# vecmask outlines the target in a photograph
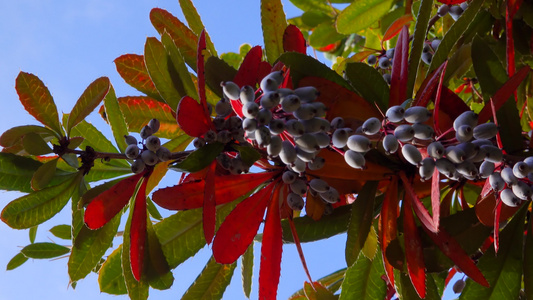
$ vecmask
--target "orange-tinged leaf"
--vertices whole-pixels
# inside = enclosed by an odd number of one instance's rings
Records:
[[[411,205],[412,204],[417,216],[421,222],[423,227],[433,232],[438,232],[439,228],[439,222],[434,222],[433,218],[431,217],[416,193],[408,179],[403,171],[399,173],[399,174],[404,186],[406,193],[406,201],[411,201]]]
[[[489,284],[483,275],[474,262],[466,252],[462,249],[460,244],[446,231],[444,229],[440,229],[437,233],[429,231],[426,227],[422,226],[425,231],[444,254],[448,257],[469,277],[476,282],[485,287],[489,287]]]
[[[196,34],[178,19],[166,10],[159,8],[153,8],[150,13],[150,20],[157,31],[161,34],[168,32],[183,56],[186,63],[196,71],[196,56],[197,52],[198,38]]]
[[[390,89],[389,106],[399,105],[405,101],[407,97],[408,64],[409,46],[409,36],[408,27],[404,26],[400,33],[395,50],[392,67]]]
[[[85,211],[84,220],[87,227],[94,230],[104,226],[109,221],[128,203],[134,192],[136,185],[143,175],[143,173],[139,173],[122,180],[107,190],[96,197],[90,202]]]
[[[404,218],[403,223],[405,246],[408,274],[415,289],[420,298],[425,298],[426,292],[426,281],[425,266],[422,243],[421,242],[420,234],[416,225],[411,205],[409,201],[404,201]]]
[[[153,193],[153,201],[163,208],[174,210],[181,210],[192,209],[202,207],[204,198],[205,180],[195,180],[171,187],[164,188],[160,189]],[[215,196],[217,205],[232,201],[246,194],[264,182],[273,178],[276,173],[272,172],[264,172],[260,173],[254,173],[238,175],[234,175],[216,176],[215,181]]]
[[[262,50],[260,46],[255,46],[251,48],[244,58],[242,63],[238,70],[237,74],[233,80],[240,88],[245,85],[249,85],[255,88],[260,79],[259,78],[259,66],[261,62],[262,54]]]
[[[102,101],[107,94],[111,86],[110,83],[109,78],[105,77],[100,77],[91,83],[86,89],[80,97],[76,103],[68,117],[67,126],[66,124],[67,135],[70,135],[70,130],[89,115]]]
[[[481,223],[486,226],[490,227],[494,225],[494,217],[497,203],[494,192],[493,193],[484,198],[480,196],[475,206],[477,216]],[[501,222],[507,220],[517,212],[520,207],[511,207],[504,204],[501,209],[499,221]]]
[[[392,285],[394,285],[394,281],[393,268],[386,256],[386,250],[392,240],[396,238],[397,232],[397,227],[398,205],[399,201],[398,192],[398,178],[394,177],[385,194],[381,210],[380,219],[380,229],[379,233],[381,250],[383,257],[384,264],[387,276]]]
[[[397,19],[389,26],[384,35],[382,39],[382,42],[387,41],[398,35],[404,26],[409,26],[413,19],[412,15],[408,14],[410,15],[404,15],[401,17]]]
[[[211,129],[213,125],[211,119],[206,118],[202,104],[199,104],[196,100],[189,96],[185,96],[180,100],[177,111],[177,115],[176,119],[178,124],[183,131],[190,136],[195,137],[199,137],[206,133],[207,131]]]
[[[48,88],[44,84],[36,75],[30,73],[20,72],[16,79],[16,83],[15,87],[20,100],[26,110],[27,111],[40,122],[54,131],[57,135],[62,136],[62,131],[56,106]]]
[[[204,198],[203,205],[203,224],[204,236],[207,244],[210,244],[213,238],[215,230],[216,208],[216,202],[215,179],[215,170],[217,165],[217,161],[215,159],[207,169],[205,180]]]
[[[218,263],[227,264],[235,262],[246,250],[255,236],[263,219],[265,210],[271,201],[277,182],[273,182],[256,193],[239,203],[231,213],[227,216],[217,232],[213,242],[213,255]]]
[[[155,87],[147,71],[143,55],[131,54],[125,54],[115,59],[114,61],[118,72],[125,82],[139,91],[146,94],[146,95],[158,100],[163,101]]]
[[[427,76],[419,88],[417,93],[413,102],[413,106],[427,106],[433,98],[438,84],[444,68],[445,64],[443,64]]]
[[[274,300],[277,299],[277,292],[281,268],[282,246],[282,231],[280,213],[280,203],[285,200],[287,189],[287,185],[281,184],[275,188],[273,197],[268,209],[264,227],[261,251],[261,256],[259,276],[259,299],[269,300],[270,299]]]
[[[492,98],[494,105],[495,111],[498,111],[515,91],[528,74],[531,67],[525,66],[516,73],[496,91]],[[479,123],[483,123],[489,120],[492,116],[492,112],[491,105],[486,104],[483,108],[479,114],[478,119]]]
[[[306,198],[305,205],[305,209],[306,215],[310,217],[314,220],[316,221],[320,220],[325,210],[325,208],[326,204],[320,198],[319,200],[319,196],[314,196],[309,193]]]
[[[297,26],[291,24],[286,27],[283,37],[283,47],[285,52],[297,52],[305,54],[306,52],[306,41],[303,35]]]
[[[147,219],[146,200],[146,188],[148,181],[146,174],[143,180],[135,198],[130,231],[130,262],[133,276],[138,281],[140,281],[143,268],[146,240]]]

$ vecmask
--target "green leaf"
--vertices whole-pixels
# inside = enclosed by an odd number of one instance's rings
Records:
[[[362,249],[361,248],[361,253],[366,257],[370,259],[374,259],[379,245],[378,239],[376,231],[374,227],[371,227],[369,233],[367,237],[364,245]]]
[[[147,221],[147,244],[148,244],[145,262],[147,264],[145,268],[147,279],[151,287],[160,290],[169,289],[172,285],[174,281],[174,277],[167,262],[161,247],[160,241],[158,240],[151,221],[148,216]]]
[[[359,1],[355,1],[343,10],[338,16],[336,22],[337,31],[340,33],[347,34],[356,33],[371,26],[375,23],[389,11],[393,2],[392,0],[363,0]]]
[[[101,102],[104,98],[108,92],[110,88],[110,80],[106,77],[100,77],[90,84],[83,93],[78,100],[74,106],[69,116],[66,126],[67,135],[69,135],[72,128],[87,117]]]
[[[324,47],[328,45],[333,44],[345,37],[345,35],[337,32],[334,24],[333,20],[328,20],[320,24],[314,29],[309,37],[308,41],[310,46],[317,48]]]
[[[272,65],[284,51],[283,46],[283,36],[285,29],[287,26],[285,14],[283,10],[283,6],[280,0],[261,0],[261,21],[263,33],[264,45],[267,61]]]
[[[255,162],[261,158],[261,154],[255,149],[254,148],[249,146],[245,146],[233,145],[232,147],[240,153],[240,156],[245,166],[252,166],[254,162]]]
[[[313,28],[327,21],[333,22],[334,21],[330,15],[329,15],[324,11],[306,11],[302,14],[301,19],[303,23],[311,28]],[[332,26],[334,31],[338,34],[333,26]]]
[[[154,8],[150,13],[150,20],[157,31],[162,35],[165,31],[169,33],[189,67],[195,71],[196,71],[196,59],[198,40],[197,35],[186,26],[177,18],[165,10],[157,8]]]
[[[290,0],[291,3],[298,8],[306,12],[309,11],[327,11],[331,10],[331,8],[325,1],[317,0]]]
[[[106,119],[110,126],[117,145],[120,151],[120,152],[124,153],[127,145],[123,136],[128,135],[128,130],[123,114],[121,110],[116,96],[115,91],[112,85],[110,85],[109,91],[104,99],[104,106],[106,114]]]
[[[72,231],[72,227],[69,225],[64,224],[62,225],[57,225],[50,229],[49,231],[55,236],[59,238],[67,240],[71,240]]]
[[[98,279],[101,292],[103,292],[114,295],[122,295],[127,294],[127,290],[122,272],[121,262],[122,250],[122,245],[121,245],[116,249],[109,255],[99,271],[99,275]]]
[[[527,233],[525,237],[524,254],[523,264],[524,278],[523,276],[524,290],[526,295],[526,299],[533,299],[533,233],[531,229],[532,227],[532,223],[531,218],[528,223],[528,227]]]
[[[447,82],[452,78],[461,79],[464,74],[471,68],[472,64],[471,48],[472,44],[466,44],[458,48],[455,52],[450,58],[447,65],[444,80],[445,84]]]
[[[389,94],[389,87],[383,78],[383,76],[374,68],[365,63],[358,62],[354,63],[350,63],[346,65],[345,74],[347,78],[358,93],[369,103],[375,103],[384,111],[388,108]]]
[[[482,5],[485,0],[474,0],[468,4],[468,8],[464,11],[460,17],[451,27],[443,38],[432,59],[428,73],[439,67],[448,57],[449,53],[454,53],[453,48],[460,38],[470,25],[472,20],[474,19]]]
[[[228,52],[221,54],[220,58],[229,65],[234,68],[238,68],[241,63],[242,63],[243,59],[243,57],[237,53],[233,52]]]
[[[15,87],[19,96],[19,98],[25,109],[40,122],[55,132],[58,137],[62,135],[63,131],[62,131],[56,106],[48,88],[44,84],[38,77],[30,73],[20,72],[16,79],[16,83]]]
[[[345,250],[345,258],[348,266],[351,266],[357,259],[366,241],[372,225],[374,205],[375,197],[379,181],[367,181],[361,190],[352,206],[352,210],[347,232],[347,238]]]
[[[371,260],[362,255],[360,255],[352,266],[347,269],[344,281],[341,288],[340,300],[349,299],[384,299],[387,291],[387,287],[386,282],[380,278],[385,272],[382,259],[381,258],[381,252],[379,252],[375,259]]]
[[[99,152],[107,152],[118,153],[117,148],[108,140],[106,136],[101,133],[96,127],[87,121],[83,120],[76,126],[71,130],[71,136],[80,136],[84,138],[84,140],[80,146],[80,148],[84,149],[88,146]]]
[[[29,133],[35,133],[40,135],[43,139],[48,140],[52,137],[54,137],[54,132],[49,129],[45,127],[34,125],[25,125],[23,126],[17,126],[9,129],[3,133],[0,137],[0,146],[5,147],[9,147],[13,146],[18,143],[19,143],[23,136]]]
[[[348,89],[353,91],[353,87],[337,73],[321,62],[305,54],[294,52],[286,52],[278,59],[291,69],[291,76],[296,87],[299,80],[308,76],[313,76],[322,78],[336,83]]]
[[[149,74],[155,86],[166,103],[170,106],[172,110],[175,110],[182,96],[176,88],[172,79],[169,69],[169,63],[167,53],[163,45],[156,38],[150,37],[146,40],[144,52],[145,63]]]
[[[29,258],[40,259],[46,259],[58,257],[66,254],[70,252],[70,248],[53,243],[33,243],[23,248],[20,252]]]
[[[163,218],[159,212],[153,201],[148,197],[147,198],[147,209],[150,216],[155,219],[159,221],[161,221]]]
[[[71,175],[70,179],[58,185],[46,188],[30,194],[26,195],[14,200],[5,206],[1,214],[1,219],[9,226],[16,229],[22,229],[31,227],[42,223],[57,214],[66,204],[82,178],[82,173],[80,172],[75,175]]]
[[[172,39],[169,34],[165,32],[161,37],[162,44],[163,44],[168,54],[174,68],[178,75],[184,90],[185,95],[187,95],[197,100],[199,99],[195,83],[192,79],[183,57],[179,50]]]
[[[108,248],[111,246],[114,236],[116,235],[121,218],[121,214],[119,213],[109,222],[101,228],[96,230],[91,230],[85,226],[82,226],[81,229],[74,238],[72,250],[68,263],[68,272],[71,281],[77,281],[86,277],[98,264]]]
[[[93,182],[105,179],[109,179],[124,175],[131,174],[131,167],[119,167],[109,164],[109,162],[105,162],[101,160],[95,160],[94,165],[89,172],[84,178],[88,182]]]
[[[197,11],[193,4],[191,0],[179,0],[180,6],[182,10],[188,24],[192,31],[198,36],[200,35],[201,31],[205,29],[205,27],[201,20],[200,16]],[[207,32],[206,33],[206,44],[209,51],[213,56],[217,56],[215,48]]]
[[[169,167],[173,169],[179,171],[191,173],[197,172],[203,169],[209,165],[223,150],[225,145],[219,142],[208,144],[194,151],[187,156],[184,160],[174,164]]]
[[[8,263],[6,269],[8,271],[13,270],[17,268],[26,262],[28,259],[24,254],[20,253],[17,253]]]
[[[38,226],[34,226],[29,229],[29,235],[30,243],[34,243],[35,241],[38,228]]]
[[[222,297],[226,288],[229,284],[235,268],[237,264],[236,262],[232,264],[218,264],[212,256],[211,258],[204,268],[201,273],[196,279],[183,296],[181,300],[218,299],[222,299]]]
[[[206,83],[213,92],[219,97],[223,97],[222,88],[220,85],[221,82],[226,81],[232,81],[237,74],[237,70],[236,70],[224,61],[218,57],[210,56],[205,62],[205,77]]]
[[[241,265],[242,273],[242,279],[243,291],[246,297],[250,298],[251,291],[252,285],[254,254],[253,249],[254,243],[252,242],[242,257]]]
[[[39,134],[35,133],[29,133],[25,135],[24,135],[22,139],[23,146],[25,151],[30,154],[33,155],[37,156],[52,153],[52,149],[51,148],[45,140]]]
[[[523,205],[522,207],[500,233],[499,249],[496,256],[493,245],[483,255],[480,259],[477,265],[491,286],[488,288],[484,287],[471,280],[466,280],[466,285],[459,299],[481,299],[485,300],[490,299],[518,299],[519,292],[521,288],[521,283],[523,268],[522,261],[523,249],[524,227],[524,219],[529,205]]]
[[[407,97],[410,98],[412,97],[416,78],[419,67],[420,59],[425,41],[429,20],[430,19],[434,1],[432,0],[421,0],[419,9],[416,20],[415,28],[413,36],[413,41],[411,45],[411,49],[409,59],[408,73],[407,92]]]
[[[31,180],[35,171],[43,164],[28,157],[18,156],[14,154],[0,152],[0,189],[11,191],[32,192],[31,184]]]
[[[132,272],[130,258],[130,231],[133,212],[133,207],[131,207],[129,215],[125,227],[123,235],[123,240],[121,258],[121,265],[126,287],[127,288],[128,296],[133,300],[143,300],[148,298],[149,290],[149,285],[145,278],[145,274],[142,274],[140,282],[136,280]],[[132,198],[136,200],[136,195],[133,195]]]
[[[155,135],[162,138],[172,139],[181,134],[182,132],[177,123],[176,119],[173,115],[170,106],[147,97],[142,97],[122,97],[118,99],[119,105],[130,132],[140,132],[143,127],[152,119],[155,118],[160,121],[160,128]]]
[[[395,275],[395,284],[397,288],[401,290],[400,295],[400,299],[404,300],[421,300],[412,284],[410,279],[408,275],[404,273],[397,273],[395,269],[394,277]],[[438,290],[432,277],[428,277],[426,281],[426,295],[425,300],[440,300],[441,298],[439,294],[438,295]],[[402,287],[398,287],[399,284]]]
[[[56,172],[58,162],[59,158],[55,158],[41,165],[36,171],[32,177],[31,181],[31,185],[33,190],[39,190],[47,186],[53,178]]]
[[[298,233],[299,238],[301,243],[321,240],[345,232],[347,229],[351,214],[351,205],[345,205],[335,209],[332,214],[322,216],[321,220],[315,221],[307,216],[294,218],[294,224]],[[283,238],[284,243],[294,243],[293,238],[287,220],[282,220]]]
[[[347,268],[343,268],[321,278],[315,281],[326,287],[332,292],[335,292],[340,288],[342,283],[344,279]],[[304,289],[302,288],[295,293],[289,298],[292,299],[297,296],[304,295]]]

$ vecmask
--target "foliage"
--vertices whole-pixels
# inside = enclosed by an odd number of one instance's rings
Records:
[[[308,279],[290,299],[378,299],[439,297],[457,271],[468,277],[460,299],[532,297],[532,230],[530,218],[533,163],[529,156],[531,145],[531,42],[533,5],[530,1],[434,0],[411,1],[373,0],[352,1],[290,0],[303,14],[287,20],[279,0],[260,1],[264,47],[243,45],[235,52],[218,54],[191,0],[179,0],[187,25],[164,9],[153,8],[149,18],[161,37],[147,37],[143,55],[125,54],[114,60],[119,75],[146,96],[116,96],[109,78],[98,78],[86,88],[70,113],[60,116],[50,91],[36,75],[20,71],[14,85],[25,110],[43,124],[12,127],[0,136],[0,189],[28,193],[4,206],[1,220],[14,229],[30,229],[30,243],[6,265],[8,270],[15,269],[30,259],[46,259],[69,255],[68,270],[72,286],[91,272],[99,273],[100,290],[110,294],[126,294],[133,299],[147,299],[150,289],[170,289],[174,280],[172,271],[209,243],[214,255],[182,298],[221,299],[241,256],[244,294],[251,295],[254,241],[261,242],[259,274],[259,299],[276,299],[283,243],[295,243]],[[347,231],[346,268],[313,282],[300,244],[327,238]],[[71,245],[34,241],[37,227],[60,212],[70,200],[72,204],[72,224],[54,226],[49,232]],[[84,119],[97,108],[113,132],[113,141]],[[174,187],[156,187],[170,168],[184,173]],[[331,69],[305,53],[308,45],[325,54],[333,63]],[[412,137],[404,138],[399,128],[412,125]],[[436,142],[447,147],[435,158],[432,149]],[[178,212],[162,219],[157,207]],[[438,163],[445,159],[453,170],[448,172]],[[121,219],[127,219],[125,232],[118,232]],[[122,245],[112,245],[115,237],[123,235]],[[299,106],[291,110],[292,101],[297,97]],[[472,112],[476,125],[465,119]],[[139,134],[141,141],[129,135],[128,131]],[[395,122],[394,113],[401,111],[402,117]],[[185,150],[192,140],[195,150]],[[277,133],[274,121],[282,122]],[[410,122],[407,111],[415,112]]]

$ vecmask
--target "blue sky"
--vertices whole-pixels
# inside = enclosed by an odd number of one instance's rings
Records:
[[[18,0],[14,1],[2,1],[0,22],[0,35],[3,40],[0,58],[0,88],[2,109],[0,109],[0,133],[17,125],[38,124],[23,108],[14,89],[15,79],[20,70],[36,74],[49,88],[60,112],[69,112],[77,99],[91,82],[101,76],[109,76],[118,96],[135,95],[140,93],[125,84],[116,71],[113,60],[124,53],[142,54],[146,37],[159,36],[149,21],[149,10],[154,7],[165,8],[184,21],[177,1],[127,1],[123,0],[49,1]],[[0,222],[0,300],[29,299],[127,299],[100,293],[98,287],[97,276],[93,273],[80,282],[75,290],[70,287],[67,272],[67,258],[53,260],[30,260],[14,271],[4,271],[8,262],[21,248],[29,243],[27,230],[13,230]],[[219,54],[230,51],[237,51],[241,44],[262,45],[259,1],[205,1],[194,1]],[[303,245],[312,277],[318,278],[344,267],[344,250],[345,236],[340,236],[315,244]],[[172,288],[162,292],[151,290],[151,296],[161,299],[175,299],[181,296],[204,266],[210,255],[210,249],[204,248],[194,258],[177,268],[174,273],[176,280]],[[278,294],[280,299],[285,299],[301,287],[306,279],[294,245],[284,246],[281,281]],[[39,227],[36,242],[52,241],[66,245],[70,243],[54,237],[47,231],[55,225],[69,223],[68,208],[62,213]],[[239,266],[236,271],[232,282],[223,299],[245,299],[242,291]],[[256,257],[252,299],[257,298],[257,286],[260,244],[255,244]],[[13,192],[0,191],[0,208],[21,195]],[[104,133],[109,133],[108,127],[94,112],[89,120]],[[287,17],[295,16],[300,12],[287,1],[283,1]]]

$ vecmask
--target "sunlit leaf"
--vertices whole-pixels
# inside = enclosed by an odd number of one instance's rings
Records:
[[[226,288],[229,284],[237,264],[235,261],[233,264],[218,264],[212,256],[211,258],[199,275],[185,293],[181,299],[183,300],[212,299],[222,299],[222,297]]]
[[[58,257],[66,254],[70,252],[70,248],[53,243],[44,242],[42,243],[34,243],[24,247],[20,252],[29,258],[40,259],[46,259]]]
[[[131,221],[129,235],[130,233],[130,250],[129,257],[132,274],[137,281],[141,281],[141,276],[143,272],[145,255],[147,222],[146,197],[146,193],[147,179],[148,175],[143,178],[136,194],[132,212],[131,213]]]
[[[56,106],[48,88],[44,84],[36,75],[24,72],[21,71],[17,77],[15,87],[20,100],[26,110],[27,111],[40,122],[54,131],[58,136],[62,136],[62,130],[59,122],[59,118]]]
[[[59,238],[67,240],[71,240],[72,227],[69,225],[64,224],[62,225],[57,225],[53,227],[49,230],[53,235]]]
[[[310,45],[315,48],[319,48],[324,47],[330,44],[336,43],[338,41],[342,40],[346,35],[338,33],[334,25],[334,20],[329,20],[320,24],[314,28],[308,40]]]
[[[254,253],[253,248],[254,244],[252,242],[242,257],[241,263],[242,273],[242,280],[243,290],[246,297],[250,298],[251,291],[252,285],[253,267],[254,259]]]
[[[306,41],[301,31],[296,26],[291,24],[286,27],[283,37],[283,48],[285,52],[297,52],[305,54],[306,52]]]
[[[110,88],[110,83],[108,77],[100,77],[91,83],[82,94],[72,109],[67,122],[66,127],[67,135],[69,135],[71,129],[92,112],[101,102],[104,98],[108,92]]]
[[[355,1],[343,10],[337,17],[336,26],[339,33],[347,34],[356,33],[371,26],[388,12],[392,4],[393,0],[364,0],[360,1]]]
[[[131,86],[150,97],[151,97],[160,101],[163,101],[150,77],[146,68],[144,57],[143,55],[131,54],[124,54],[114,60],[116,67],[117,71],[126,82]]]
[[[360,299],[371,300],[384,299],[387,291],[387,286],[384,280],[381,278],[385,271],[383,266],[383,262],[381,259],[381,252],[378,252],[378,254],[373,261],[360,254],[354,264],[346,270],[345,276],[341,290],[340,300],[349,299]]]
[[[383,37],[383,41],[387,41],[398,35],[403,27],[404,26],[408,26],[409,28],[409,24],[413,21],[413,19],[412,15],[408,14],[409,15],[404,15],[401,17],[395,20],[387,29]]]
[[[127,291],[121,266],[121,261],[122,245],[118,245],[120,246],[116,249],[109,255],[99,271],[99,276],[98,278],[100,290],[105,293],[116,295],[120,295],[127,294]]]
[[[106,118],[111,128],[115,141],[118,146],[119,150],[124,154],[127,145],[123,136],[128,135],[128,128],[122,111],[116,96],[115,91],[112,85],[111,85],[108,92],[103,101],[106,114]]]
[[[34,243],[36,238],[38,227],[37,225],[32,227],[29,230],[29,235],[30,243]]]
[[[8,271],[13,270],[17,268],[26,262],[28,259],[24,254],[19,252],[9,261],[6,267],[7,272]]]
[[[188,96],[186,96],[181,99],[177,111],[177,122],[182,130],[190,136],[195,137],[200,137],[204,135],[207,131],[213,128],[212,122],[210,118],[206,118],[203,106],[194,99]]]
[[[66,204],[82,178],[82,173],[78,172],[77,174],[70,176],[70,179],[58,185],[45,188],[14,200],[5,206],[1,215],[1,219],[9,226],[16,229],[22,229],[31,227],[39,224],[49,219],[58,213]]]
[[[260,46],[255,46],[248,51],[245,56],[242,63],[237,72],[232,80],[241,87],[245,85],[249,85],[255,88],[261,79],[260,76],[259,71],[262,59],[263,52]]]
[[[180,0],[179,3],[185,17],[189,26],[193,32],[197,35],[199,35],[205,27],[201,20],[200,16],[194,6],[192,1],[188,0]],[[206,38],[207,46],[212,55],[217,56],[214,46],[208,34],[206,34]]]
[[[269,63],[273,64],[284,51],[283,48],[283,35],[286,27],[287,27],[285,14],[283,10],[283,6],[280,0],[261,0],[261,20],[266,56]]]

